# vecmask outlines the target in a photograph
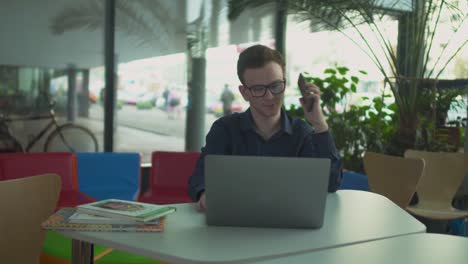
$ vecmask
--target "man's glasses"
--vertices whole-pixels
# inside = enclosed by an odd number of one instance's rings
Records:
[[[251,91],[253,97],[262,97],[266,94],[267,88],[273,95],[277,95],[282,93],[285,89],[285,80],[279,80],[281,81],[276,81],[270,84],[266,85],[256,85],[249,87],[244,86]]]

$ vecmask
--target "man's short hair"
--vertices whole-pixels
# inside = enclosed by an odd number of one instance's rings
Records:
[[[239,56],[237,64],[237,74],[239,79],[242,84],[243,82],[243,75],[247,68],[260,68],[271,62],[274,62],[280,65],[282,69],[284,76],[285,72],[285,61],[282,55],[277,51],[263,45],[254,45],[244,50]]]

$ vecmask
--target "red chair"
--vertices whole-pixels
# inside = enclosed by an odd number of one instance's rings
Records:
[[[141,196],[139,200],[148,203],[161,204],[184,203],[192,202],[188,194],[188,180],[194,169],[200,154],[200,152],[165,152],[157,151],[152,153],[152,164],[150,176],[150,190]]]
[[[0,154],[0,179],[7,180],[28,177],[32,175],[37,175],[41,174],[54,173],[60,176],[62,185],[57,208],[68,207],[73,207],[77,205],[94,201],[92,198],[78,191],[78,184],[76,164],[76,156],[72,153],[10,153],[6,154]]]

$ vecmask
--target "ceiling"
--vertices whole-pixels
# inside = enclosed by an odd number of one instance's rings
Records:
[[[87,4],[102,5],[105,0],[14,0],[0,0],[0,65],[9,65],[35,67],[64,68],[71,64],[79,68],[87,68],[104,65],[104,42],[103,23],[104,13],[103,9],[93,9],[85,19],[100,19],[97,27],[91,31],[83,29],[67,31],[58,35],[52,33],[51,28],[53,19],[70,7],[79,8],[85,8]],[[164,19],[158,21],[151,17],[149,11],[143,8],[135,9],[135,13],[143,19],[153,19],[151,23],[155,40],[140,44],[143,30],[139,24],[133,24],[124,19],[126,14],[116,12],[115,50],[119,62],[127,62],[133,60],[182,52],[186,51],[186,16],[192,13],[187,7],[187,0],[174,0],[168,1],[154,0],[160,10],[164,10]],[[263,8],[258,10],[248,10],[229,25],[227,33],[230,43],[240,43],[257,41],[261,38],[273,38],[273,12],[271,8]],[[221,30],[228,24],[226,17],[226,0],[215,0],[220,2],[217,6],[219,13],[219,19],[211,20],[211,30],[215,26]],[[127,3],[133,4],[138,1],[116,1],[117,5]],[[63,24],[73,22],[73,16],[69,15]],[[392,4],[395,0],[380,0]],[[263,23],[259,29],[259,21]],[[411,0],[399,1],[406,2]]]
[[[40,67],[63,68],[72,63],[77,67],[84,68],[103,65],[104,57],[103,53],[104,41],[103,26],[93,31],[86,31],[82,30],[66,32],[60,35],[54,35],[50,29],[52,18],[71,5],[76,5],[77,1],[69,0],[17,0],[13,1],[1,0],[0,15],[0,31],[1,35],[0,48],[0,65],[36,66]],[[170,39],[165,40],[170,44],[158,49],[158,42],[151,45],[138,45],[137,38],[116,30],[115,41],[115,48],[119,61],[126,61],[180,52],[185,50],[185,32],[170,32]],[[181,6],[174,6],[174,16],[178,8],[185,13],[185,5]],[[175,5],[184,1],[165,1]]]

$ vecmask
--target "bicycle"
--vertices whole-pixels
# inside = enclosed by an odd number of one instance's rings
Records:
[[[48,114],[32,116],[9,118],[0,114],[0,152],[29,152],[34,145],[52,128],[54,128],[47,137],[44,144],[44,152],[98,152],[98,144],[97,139],[93,133],[88,128],[71,123],[59,124],[54,111],[55,102],[53,100],[49,100],[49,109]],[[25,148],[23,146],[12,133],[8,123],[18,121],[43,120],[47,119],[51,120],[44,127],[28,141]]]

